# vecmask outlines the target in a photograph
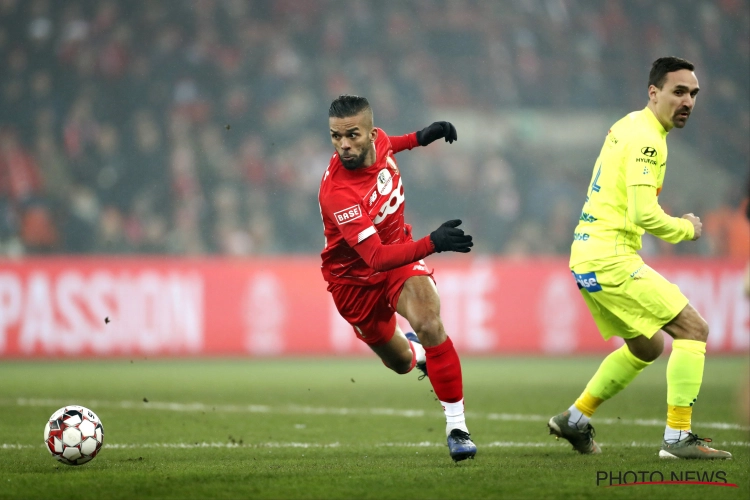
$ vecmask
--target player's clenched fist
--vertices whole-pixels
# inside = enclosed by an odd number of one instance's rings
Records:
[[[455,127],[449,122],[441,121],[439,122],[435,122],[421,130],[416,132],[416,137],[417,141],[420,146],[425,146],[440,138],[445,138],[445,142],[453,143],[453,141],[457,141],[457,132]]]
[[[457,227],[463,222],[460,220],[451,220],[444,223],[437,229],[430,234],[430,238],[435,248],[436,252],[451,251],[463,253],[470,252],[473,245],[472,236],[465,234],[463,230]]]
[[[689,213],[682,216],[682,218],[689,220],[693,224],[694,230],[694,236],[692,239],[693,241],[697,240],[701,237],[702,229],[702,224],[699,217],[695,216],[693,213]]]

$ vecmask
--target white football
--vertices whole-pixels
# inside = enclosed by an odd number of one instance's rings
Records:
[[[71,405],[58,409],[49,419],[44,430],[44,442],[53,457],[66,465],[81,465],[90,461],[100,452],[103,442],[103,427],[99,418],[93,411],[81,406]]]

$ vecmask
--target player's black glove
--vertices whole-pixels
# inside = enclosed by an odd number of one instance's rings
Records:
[[[416,133],[417,142],[421,146],[425,146],[440,138],[445,138],[445,141],[452,144],[453,141],[457,141],[457,132],[455,127],[449,122],[441,121],[439,122],[435,122]]]
[[[463,222],[460,220],[451,220],[444,223],[436,230],[430,234],[430,238],[435,248],[436,252],[450,251],[464,253],[470,252],[473,244],[471,235],[466,235],[463,230],[457,227]]]

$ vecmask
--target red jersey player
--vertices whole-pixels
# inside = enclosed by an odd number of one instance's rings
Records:
[[[434,280],[423,259],[434,252],[451,251],[468,253],[473,245],[471,237],[458,228],[460,220],[449,221],[426,237],[413,242],[410,225],[404,223],[404,187],[394,155],[403,150],[426,145],[441,138],[450,143],[458,139],[454,126],[447,122],[436,122],[420,131],[397,137],[388,137],[384,131],[373,126],[373,113],[366,98],[343,94],[331,104],[329,111],[330,136],[336,150],[321,180],[319,200],[325,235],[325,247],[322,253],[322,272],[339,313],[351,324],[357,336],[376,353],[387,367],[400,374],[409,373],[416,365],[429,379],[446,415],[446,432],[450,455],[456,461],[474,457],[476,450],[465,424],[461,367],[458,355],[444,329],[439,315],[440,303]],[[395,312],[405,317],[416,332],[404,334],[396,323]]]

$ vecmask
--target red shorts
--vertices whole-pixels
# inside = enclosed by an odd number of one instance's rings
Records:
[[[330,283],[328,289],[341,316],[352,325],[358,338],[369,345],[382,345],[390,341],[396,330],[396,319],[395,314],[400,294],[407,279],[413,276],[430,276],[433,280],[432,273],[427,267],[423,260],[385,272],[387,278],[376,285],[364,286]]]

